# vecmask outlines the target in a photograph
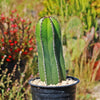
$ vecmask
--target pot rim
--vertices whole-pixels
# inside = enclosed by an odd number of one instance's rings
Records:
[[[45,88],[61,88],[73,86],[79,83],[80,81],[78,78],[70,76],[66,76],[66,80],[67,78],[71,78],[76,81],[78,82],[68,85],[56,86],[42,86],[33,84],[30,82],[36,79],[41,79],[38,77],[34,78],[29,80],[28,82],[32,87]]]

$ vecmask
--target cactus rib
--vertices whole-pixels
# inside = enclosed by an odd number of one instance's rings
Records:
[[[40,77],[41,81],[45,81],[47,85],[52,84],[57,84],[58,82],[66,79],[65,68],[64,60],[63,56],[61,40],[61,33],[59,24],[57,20],[51,17],[48,17],[41,19],[38,23],[36,27],[36,37],[37,41],[38,55],[38,60]]]

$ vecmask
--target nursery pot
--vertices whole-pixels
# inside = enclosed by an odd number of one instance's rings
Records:
[[[79,79],[75,78],[71,76],[67,76],[66,78],[70,78],[76,81],[76,83],[70,85],[58,86],[40,86],[32,84],[31,85],[31,80],[32,81],[36,79],[40,79],[39,78],[31,79],[29,82],[29,83],[31,86],[32,98],[32,100],[75,100],[76,88],[76,84],[79,83]]]

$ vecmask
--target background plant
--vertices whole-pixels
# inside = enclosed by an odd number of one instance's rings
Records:
[[[62,22],[63,22],[62,24],[70,19],[70,17],[75,16],[81,17],[80,18],[83,24],[84,31],[89,30],[92,26],[97,27],[96,16],[97,14],[93,5],[92,7],[91,5],[93,1],[94,0],[67,0],[69,1],[63,0],[45,0],[44,3],[45,8],[44,8],[43,12],[40,13],[41,16],[50,15],[55,15],[59,17],[61,21]],[[54,5],[56,6],[53,6]]]
[[[2,78],[0,80],[0,100],[9,100],[7,99],[12,100],[12,99],[16,100],[20,99],[21,100],[29,99],[30,96],[31,97],[31,96],[29,92],[30,88],[27,84],[28,81],[31,77],[32,79],[32,75],[30,75],[27,79],[26,77],[27,80],[25,80],[25,74],[27,73],[27,68],[29,67],[26,66],[23,72],[22,74],[21,72],[20,80],[16,79],[14,82],[13,79],[15,78],[15,74],[17,67],[17,65],[15,65],[12,72],[10,73],[8,73],[8,69],[2,70],[1,67],[0,67],[0,71],[2,71]],[[0,62],[0,66],[2,65],[3,62]],[[30,97],[30,100],[32,99]],[[1,77],[1,73],[0,75]]]
[[[95,66],[95,63],[98,57],[100,52],[98,51],[95,52],[95,55],[93,55],[93,51],[92,53],[89,49],[94,38],[94,34],[95,34],[94,28],[92,28],[91,32],[87,33],[86,37],[84,37],[85,43],[83,50],[81,53],[80,57],[75,57],[74,61],[73,59],[72,61],[72,56],[67,56],[72,53],[69,52],[68,50],[66,54],[67,59],[64,61],[69,60],[67,61],[71,63],[67,63],[70,64],[66,66],[71,66],[67,69],[69,69],[69,75],[76,76],[74,77],[79,77],[80,80],[81,78],[81,82],[79,84],[80,86],[78,88],[77,94],[78,92],[77,99],[80,100],[93,100],[91,99],[95,100],[95,97],[94,99],[92,98],[91,97],[92,89],[95,84],[94,85],[95,81],[97,75],[96,74],[100,67],[99,62],[97,66]],[[76,53],[78,51],[77,49]],[[75,45],[78,46],[80,45]]]
[[[18,60],[19,51],[20,52],[22,52],[21,57],[21,59],[24,59],[29,56],[32,56],[33,52],[35,48],[35,43],[34,32],[35,28],[34,30],[35,27],[33,26],[32,28],[31,23],[31,21],[30,20],[26,20],[22,18],[17,14],[13,14],[17,11],[15,10],[13,10],[10,16],[11,17],[7,17],[3,14],[1,14],[0,19],[0,34],[1,32],[0,36],[1,40],[0,46],[0,50],[1,54],[0,53],[0,58],[3,58],[4,55],[8,56],[6,57],[6,61],[10,62],[10,61],[14,60]]]
[[[95,8],[97,14],[97,18],[98,16],[100,19],[100,4],[99,0],[94,0],[91,5]]]

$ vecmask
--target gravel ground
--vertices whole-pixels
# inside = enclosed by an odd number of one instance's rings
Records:
[[[100,84],[98,85],[93,88],[92,97],[95,97],[97,99],[95,100],[100,100]]]

